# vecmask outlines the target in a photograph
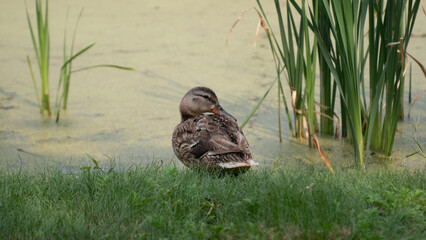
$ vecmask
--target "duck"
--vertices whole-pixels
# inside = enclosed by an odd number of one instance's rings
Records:
[[[236,119],[222,108],[214,91],[206,87],[199,86],[191,89],[185,94],[180,103],[179,108],[181,118],[181,122],[175,127],[172,137],[172,146],[175,154],[180,161],[186,166],[193,169],[204,169],[209,172],[232,173],[237,174],[246,172],[250,167],[260,165],[252,159],[252,156],[248,142],[238,124]]]

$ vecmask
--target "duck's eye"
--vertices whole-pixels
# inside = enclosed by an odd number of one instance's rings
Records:
[[[207,95],[203,95],[203,98],[208,99],[210,97]]]

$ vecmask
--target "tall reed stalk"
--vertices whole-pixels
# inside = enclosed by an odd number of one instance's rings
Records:
[[[298,137],[307,136],[312,137],[316,128],[314,97],[316,45],[319,49],[320,85],[321,117],[321,132],[326,133],[333,133],[333,118],[337,89],[340,97],[342,128],[342,136],[350,138],[354,146],[355,159],[359,167],[364,168],[364,151],[368,153],[370,145],[390,155],[394,140],[397,122],[402,111],[402,105],[406,52],[419,6],[421,0],[348,0],[342,1],[312,0],[313,11],[309,8],[309,17],[303,0],[301,4],[293,0],[287,0],[285,25],[279,1],[274,0],[280,31],[278,41],[271,29],[268,36],[277,69],[279,86],[282,89],[279,67],[284,65],[291,94],[295,126],[294,135]],[[366,63],[370,63],[369,82],[366,83],[364,71]],[[301,17],[300,25],[296,26],[292,10],[296,11]],[[265,20],[270,25],[259,0],[258,5]],[[315,34],[313,44],[309,40],[309,30]],[[369,89],[369,99],[367,100],[367,91]]]
[[[64,63],[61,69],[61,76],[64,82],[63,85],[63,109],[66,110],[67,108],[68,96],[71,77],[72,67],[72,61],[70,62],[66,65],[65,64],[68,60],[68,56],[73,56],[74,52],[74,47],[77,29],[80,20],[83,13],[83,9],[82,9],[77,19],[74,30],[69,55],[67,53],[67,32],[65,27],[64,33],[63,54],[63,63]],[[92,47],[93,45],[92,43],[91,45],[88,49]],[[60,84],[57,85],[60,86]]]
[[[28,11],[27,5],[26,8],[26,15],[35,54],[37,60],[41,83],[41,101],[38,93],[37,82],[34,75],[29,57],[27,55],[27,63],[28,63],[34,85],[39,106],[42,114],[46,111],[49,116],[51,115],[50,103],[49,98],[49,73],[50,51],[49,23],[48,16],[48,0],[45,1],[45,8],[44,13],[41,0],[35,0],[37,35],[34,32]]]
[[[265,30],[269,43],[276,68],[277,77],[240,127],[244,127],[249,120],[269,93],[275,82],[278,82],[278,115],[280,140],[281,142],[281,97],[282,97],[291,135],[296,137],[309,139],[309,145],[317,148],[327,167],[333,172],[333,170],[324,153],[320,148],[318,139],[315,133],[318,129],[316,116],[314,96],[315,96],[315,82],[317,51],[317,41],[315,35],[312,43],[309,33],[310,24],[306,13],[305,0],[302,0],[302,9],[293,0],[287,0],[285,9],[286,27],[279,0],[274,1],[277,14],[280,33],[278,39],[270,28],[270,24],[259,0],[257,0],[260,12],[256,9],[260,19],[258,27],[262,26]],[[283,88],[282,79],[281,75],[285,68],[287,82],[290,89],[291,102],[293,110],[293,120],[296,127],[293,132],[293,126]],[[296,10],[303,13],[300,20],[297,24],[292,12]],[[228,38],[233,29],[248,9],[241,15],[233,25],[228,33]]]
[[[285,15],[281,12],[282,8],[278,0],[274,0],[275,6],[277,14],[280,33],[278,39],[275,35],[272,30],[268,30],[270,34],[269,40],[277,71],[278,81],[278,98],[282,97],[285,107],[290,129],[292,136],[309,138],[311,146],[316,122],[314,99],[316,59],[316,44],[311,43],[308,24],[307,16],[303,15],[299,23],[295,22],[290,1],[286,1],[287,5]],[[291,118],[287,109],[287,103],[285,99],[283,87],[281,79],[282,67],[285,68],[287,82],[290,89],[291,102],[293,110],[293,119],[295,127],[294,132],[293,131]],[[257,2],[261,13],[270,29],[270,24],[261,4],[259,0]],[[303,9],[305,5],[303,0]]]
[[[390,0],[386,1],[382,0],[377,1],[369,0],[369,35],[370,57],[369,61],[370,71],[370,114],[368,120],[366,137],[367,139],[367,151],[371,144],[374,149],[383,150],[387,155],[391,155],[398,118],[401,114],[403,104],[402,100],[405,82],[404,74],[405,68],[405,54],[412,32],[420,1],[406,0],[402,1]]]
[[[366,1],[353,0],[353,1],[323,1],[321,3],[326,13],[326,18],[330,27],[332,37],[335,45],[329,46],[321,37],[321,32],[314,20],[313,28],[314,32],[318,38],[319,47],[323,57],[329,68],[337,86],[341,96],[342,118],[342,129],[343,135],[347,131],[352,139],[354,147],[355,157],[360,166],[364,168],[364,145],[362,124],[363,116],[362,91],[361,87],[363,79],[362,75],[364,70],[365,53],[363,45],[364,25],[368,6]],[[344,123],[347,124],[348,128],[346,131]],[[311,19],[314,19],[312,12]]]
[[[321,109],[322,116],[320,118],[320,129],[321,133],[332,135],[334,133],[333,122],[333,116],[335,103],[336,93],[336,85],[332,82],[330,70],[324,57],[322,54],[318,54],[318,58],[320,74],[320,102],[323,107]],[[319,4],[319,0],[313,0],[312,3],[319,9],[315,12],[315,16],[320,32],[320,38],[325,42],[326,51],[331,51],[332,45],[330,34],[330,26],[327,18],[327,14],[323,4]],[[324,1],[329,4],[329,0]]]

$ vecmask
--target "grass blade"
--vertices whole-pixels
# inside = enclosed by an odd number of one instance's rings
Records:
[[[31,36],[31,39],[33,44],[34,52],[35,52],[37,61],[39,66],[40,66],[41,62],[40,58],[39,51],[35,38],[34,33],[31,22],[29,15],[26,1],[25,0],[26,11],[26,15],[29,28]]]
[[[38,90],[37,85],[33,71],[30,59],[29,60],[28,54],[26,57],[30,72],[32,80],[33,80],[34,88],[35,89],[37,102],[40,108],[41,111],[41,103],[39,94]]]
[[[277,77],[271,84],[268,89],[263,96],[258,102],[249,114],[241,125],[241,130],[245,126],[254,114],[263,102],[266,97],[269,93],[273,86],[277,80]]]
[[[62,70],[64,68],[69,64],[76,58],[82,54],[87,51],[95,45],[95,43],[93,43],[91,44],[86,47],[82,49],[78,52],[72,56],[64,63],[63,64],[61,67]]]
[[[111,68],[115,68],[123,70],[133,71],[135,70],[134,68],[122,66],[109,64],[97,64],[99,65],[95,65],[81,68],[74,70],[70,71],[73,73],[78,72],[95,68],[106,67]]]

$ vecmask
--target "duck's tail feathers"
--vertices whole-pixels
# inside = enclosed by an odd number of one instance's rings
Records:
[[[258,166],[259,164],[253,160],[251,158],[250,160],[242,162],[233,162],[235,161],[229,162],[219,163],[219,166],[222,168],[230,169],[234,168],[249,167],[254,166]]]

